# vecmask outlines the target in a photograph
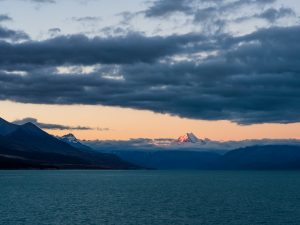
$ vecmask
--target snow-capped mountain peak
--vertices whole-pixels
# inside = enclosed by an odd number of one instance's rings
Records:
[[[68,144],[69,144],[74,147],[82,150],[90,150],[92,149],[87,146],[81,143],[81,141],[76,138],[73,134],[69,133],[70,134],[67,134],[61,137],[58,137],[58,139]]]
[[[179,143],[196,143],[200,142],[204,143],[204,141],[200,139],[195,135],[192,133],[186,133],[186,134],[179,137],[176,142]]]
[[[80,143],[80,142],[73,134],[69,133],[70,134],[67,134],[61,137],[62,140],[69,143]]]

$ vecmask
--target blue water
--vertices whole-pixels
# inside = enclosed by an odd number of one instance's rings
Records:
[[[0,225],[7,225],[74,225],[78,224],[89,225],[100,225],[104,224],[115,225],[161,225],[226,224],[246,225],[261,224],[300,224],[300,172],[284,172],[274,171],[270,172],[224,171],[0,171]]]

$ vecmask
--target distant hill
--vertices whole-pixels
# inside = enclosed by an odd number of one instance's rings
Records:
[[[76,148],[83,150],[91,150],[93,149],[81,143],[81,141],[77,139],[74,135],[70,133],[70,134],[65,135],[61,137],[56,137],[60,140]]]
[[[229,151],[223,154],[211,151],[167,150],[116,150],[112,152],[121,158],[132,163],[148,168],[161,169],[201,169],[224,170],[259,170],[290,169],[300,169],[300,146],[284,145],[263,145],[261,146],[252,146]]]
[[[263,146],[253,146],[230,151],[223,155],[220,159],[218,163],[218,167],[222,169],[284,169],[300,169],[300,146],[284,145],[265,145]]]
[[[267,144],[256,145],[240,148],[233,150],[221,149],[206,150],[201,147],[201,152],[195,148],[199,145],[204,146],[210,141],[203,141],[191,133],[180,137],[178,143],[169,146],[174,147],[185,145],[185,149],[160,148],[153,145],[149,145],[144,149],[139,149],[137,145],[122,145],[122,142],[116,142],[117,144],[104,143],[104,145],[97,145],[98,142],[82,142],[73,135],[69,134],[62,137],[55,137],[47,133],[31,123],[20,125],[10,123],[0,118],[0,169],[134,169],[141,168],[164,169],[172,169],[239,170],[241,169],[248,170],[300,169],[300,146],[289,144]]]
[[[18,128],[18,125],[13,124],[8,122],[1,118],[0,119],[0,135],[3,136],[4,136],[14,131]]]
[[[17,168],[64,168],[77,169],[84,168],[107,169],[136,169],[136,166],[121,159],[115,155],[107,153],[100,153],[88,147],[84,149],[75,147],[50,135],[31,123],[27,123],[23,125],[16,125],[1,119],[0,122],[0,168],[3,169],[10,168],[8,169]]]

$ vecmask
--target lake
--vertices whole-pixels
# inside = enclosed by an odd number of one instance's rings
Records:
[[[228,224],[232,225],[275,224],[300,224],[300,171],[0,171],[0,225],[75,225],[79,224],[90,225],[100,225],[104,224],[113,225],[175,225]]]

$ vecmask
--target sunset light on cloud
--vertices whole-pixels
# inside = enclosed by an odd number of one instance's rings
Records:
[[[268,124],[246,125],[240,125],[227,121],[210,121],[186,119],[174,116],[155,113],[147,111],[119,108],[115,107],[93,106],[75,105],[71,106],[41,105],[26,104],[7,102],[1,102],[1,111],[9,121],[14,121],[23,118],[35,118],[40,122],[70,126],[83,126],[93,128],[89,130],[62,130],[56,129],[47,131],[55,135],[62,135],[71,132],[83,139],[125,140],[133,138],[176,138],[186,132],[193,131],[198,137],[221,141],[250,139],[271,138],[279,139],[300,138],[299,129],[300,123],[284,124]],[[101,128],[110,128],[107,130],[101,130]]]

